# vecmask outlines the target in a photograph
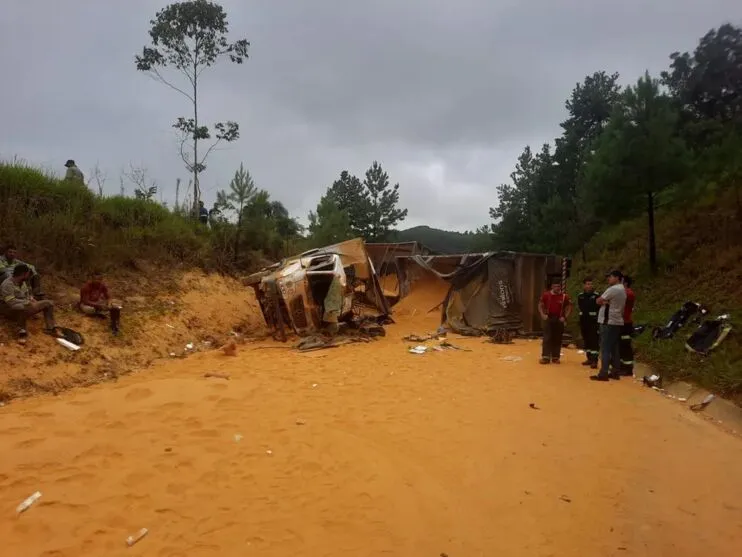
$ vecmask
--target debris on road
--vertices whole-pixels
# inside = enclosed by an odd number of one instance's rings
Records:
[[[501,360],[509,362],[517,362],[522,361],[523,358],[519,356],[506,356],[501,358]]]
[[[536,410],[540,410],[540,408],[534,403],[530,403],[529,406],[532,409]]]
[[[41,492],[37,491],[20,503],[16,509],[16,513],[20,514],[24,512],[30,508],[41,496]]]
[[[223,353],[227,356],[236,356],[237,352],[237,347],[235,342],[233,341],[228,342],[230,343],[225,344],[222,348]]]
[[[649,376],[644,376],[642,381],[646,386],[654,388],[661,388],[662,383],[661,376],[657,375],[658,374],[654,374]]]
[[[471,349],[463,348],[457,346],[451,343],[446,340],[443,340],[440,344],[439,346],[444,349],[450,349],[454,350],[461,351],[471,352]]]
[[[141,528],[134,536],[129,536],[126,540],[127,547],[131,547],[143,539],[148,533],[148,528]]]
[[[694,411],[699,411],[705,409],[715,398],[715,394],[709,394],[699,403],[690,406],[690,409]]]
[[[572,501],[568,496],[564,495],[563,494],[560,498],[560,500],[567,503],[571,503]]]
[[[204,373],[204,377],[207,378],[217,378],[221,379],[230,380],[230,376],[229,374],[225,374],[212,372],[206,372],[208,373]]]
[[[233,437],[235,442],[239,442],[243,439],[243,435],[238,433],[236,435],[235,433]]]

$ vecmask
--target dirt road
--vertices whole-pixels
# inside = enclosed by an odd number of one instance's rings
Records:
[[[0,537],[3,555],[58,557],[136,555],[159,556],[451,556],[733,556],[742,548],[742,443],[674,403],[629,381],[592,384],[575,351],[567,351],[563,366],[538,366],[536,341],[498,347],[476,339],[453,341],[472,351],[408,354],[400,336],[431,329],[436,318],[408,306],[383,341],[305,354],[274,346],[243,345],[235,358],[214,352],[168,362],[110,384],[10,404],[0,410]],[[43,498],[17,518],[15,506],[38,489]],[[124,539],[144,526],[150,534],[130,549]],[[231,379],[203,378],[204,372],[230,373]]]

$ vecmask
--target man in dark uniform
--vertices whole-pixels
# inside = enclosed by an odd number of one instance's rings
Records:
[[[621,363],[620,375],[629,376],[633,376],[634,358],[632,343],[633,329],[633,312],[636,297],[634,292],[631,287],[633,282],[632,278],[624,275],[623,282],[626,293],[626,303],[624,309],[624,324],[621,333],[619,347],[619,351]]]
[[[598,314],[599,308],[597,301],[599,294],[595,292],[592,277],[586,277],[583,281],[583,292],[578,295],[577,300],[579,312],[580,325],[580,329],[586,355],[586,359],[582,365],[589,366],[593,369],[597,368],[599,352],[599,339]]]

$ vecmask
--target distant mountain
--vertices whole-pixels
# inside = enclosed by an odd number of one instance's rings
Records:
[[[472,233],[463,233],[432,228],[428,226],[419,226],[395,232],[392,241],[399,242],[417,241],[423,244],[435,252],[443,254],[453,254],[466,253],[474,249],[474,244],[476,235]]]

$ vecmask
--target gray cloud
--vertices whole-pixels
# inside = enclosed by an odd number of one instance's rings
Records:
[[[241,140],[213,154],[201,184],[208,202],[214,199],[216,190],[226,186],[235,169],[244,161],[259,184],[301,218],[313,207],[324,190],[344,168],[361,175],[373,160],[379,160],[401,186],[402,203],[411,210],[406,225],[425,224],[454,229],[471,229],[488,221],[488,207],[495,202],[495,186],[507,180],[522,147],[529,142],[535,147],[553,138],[565,116],[563,103],[575,83],[594,70],[620,71],[624,82],[632,82],[646,69],[655,74],[665,68],[671,51],[692,49],[703,32],[726,21],[741,22],[742,5],[734,0],[629,0],[619,3],[597,0],[535,0],[531,2],[470,0],[416,0],[363,3],[338,0],[224,1],[235,38],[245,36],[252,42],[251,59],[243,66],[221,64],[205,75],[201,112],[208,121],[233,119],[241,123]],[[64,7],[51,9],[48,0],[6,0],[0,27],[0,69],[6,81],[0,92],[0,157],[18,156],[59,173],[63,161],[72,156],[87,171],[97,163],[108,172],[107,191],[118,192],[120,170],[131,162],[146,167],[172,202],[178,175],[187,182],[171,124],[177,116],[189,114],[187,100],[135,70],[133,57],[147,41],[148,22],[165,1],[65,0]]]

